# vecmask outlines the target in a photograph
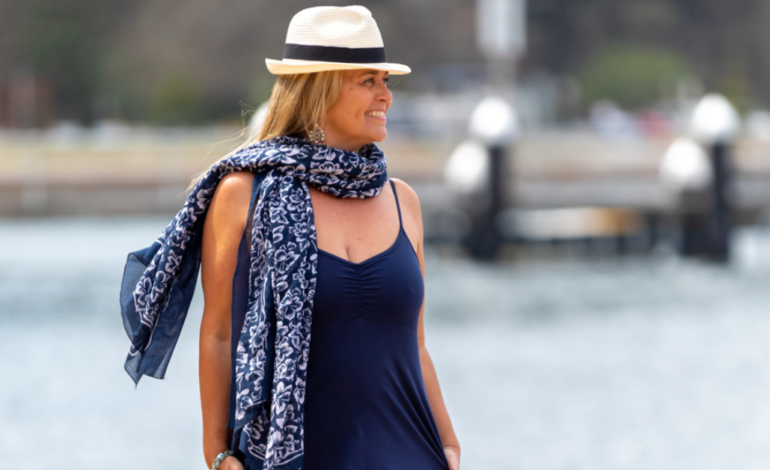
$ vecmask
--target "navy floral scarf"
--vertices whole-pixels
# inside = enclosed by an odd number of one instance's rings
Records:
[[[142,375],[163,378],[188,310],[198,275],[203,221],[217,185],[226,174],[245,169],[263,177],[259,198],[253,212],[247,312],[238,341],[235,366],[236,387],[234,449],[249,470],[299,470],[303,465],[303,413],[311,328],[311,315],[316,284],[318,252],[313,210],[308,185],[341,198],[365,198],[377,196],[387,180],[385,155],[372,143],[355,152],[314,144],[298,137],[281,136],[251,145],[214,164],[189,195],[184,206],[152,246],[128,254],[121,291],[121,303],[124,325],[132,344],[124,367],[137,385]]]

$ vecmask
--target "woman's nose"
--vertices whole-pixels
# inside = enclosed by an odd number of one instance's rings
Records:
[[[379,101],[388,102],[392,101],[392,93],[385,83],[386,82],[381,82],[379,88],[377,97]]]

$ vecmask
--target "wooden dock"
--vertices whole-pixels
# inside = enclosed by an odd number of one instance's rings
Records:
[[[237,144],[237,128],[165,129],[117,127],[105,129],[0,131],[0,216],[41,216],[45,215],[175,213],[184,201],[190,180]],[[538,209],[576,207],[623,207],[645,212],[665,211],[672,203],[658,177],[660,159],[673,138],[610,140],[585,132],[548,131],[524,133],[511,161],[509,207],[524,209]],[[421,197],[424,213],[450,211],[459,204],[456,196],[443,180],[443,167],[458,142],[429,142],[409,141],[392,136],[381,145],[388,158],[389,175],[403,179],[412,185]],[[735,200],[738,211],[749,221],[770,206],[770,142],[740,141],[735,150]]]

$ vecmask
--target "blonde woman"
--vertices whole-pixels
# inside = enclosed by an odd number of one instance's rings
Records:
[[[215,164],[197,183],[182,211],[152,247],[132,254],[144,269],[123,305],[133,349],[126,366],[136,381],[142,374],[162,377],[190,297],[199,254],[205,304],[200,337],[200,387],[203,417],[203,448],[208,467],[218,469],[362,470],[372,468],[407,470],[459,470],[460,450],[423,337],[424,277],[422,222],[418,197],[404,181],[388,179],[384,156],[374,144],[386,138],[386,117],[393,97],[387,86],[389,74],[409,73],[409,67],[386,62],[378,29],[367,8],[357,7],[315,7],[299,12],[290,22],[283,61],[266,61],[271,72],[278,75],[260,134],[252,141]],[[182,312],[181,320],[173,321],[173,312]]]

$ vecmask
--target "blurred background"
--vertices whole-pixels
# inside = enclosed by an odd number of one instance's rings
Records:
[[[462,469],[764,469],[770,465],[770,326],[770,227],[770,3],[759,0],[411,0],[365,1],[381,29],[389,61],[408,64],[414,73],[391,78],[394,101],[388,116],[388,139],[380,145],[387,155],[390,176],[406,180],[421,197],[426,234],[426,339],[462,449]],[[203,296],[198,292],[165,380],[144,379],[136,389],[122,367],[129,344],[120,319],[118,292],[127,253],[150,245],[183,204],[190,179],[243,141],[240,134],[269,95],[274,78],[265,68],[264,57],[280,59],[289,19],[311,2],[167,0],[0,0],[0,461],[10,469],[203,468],[196,348]]]

